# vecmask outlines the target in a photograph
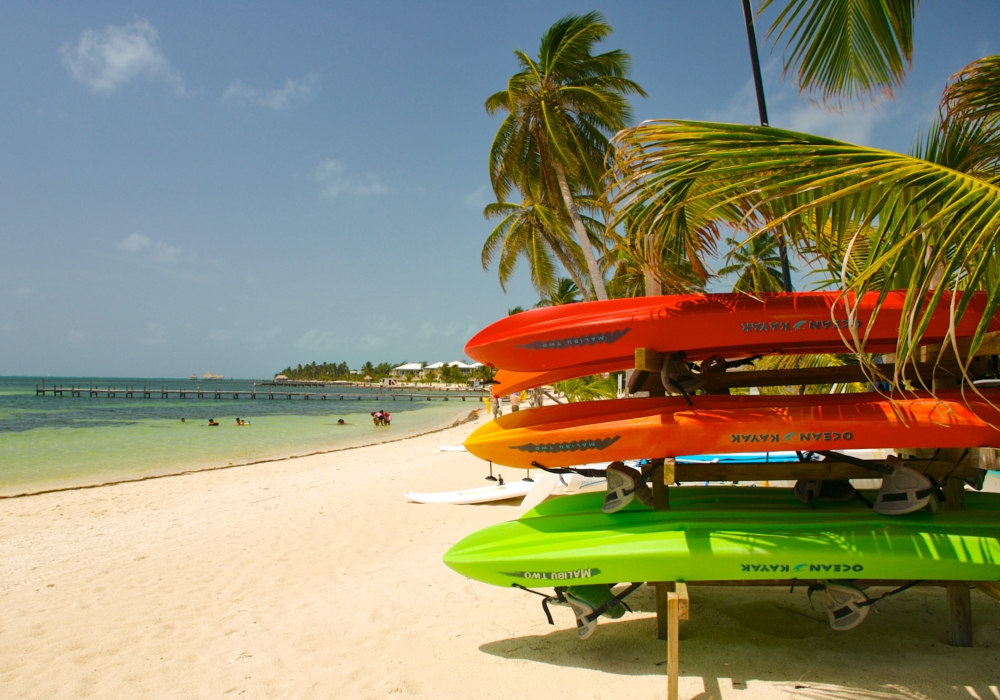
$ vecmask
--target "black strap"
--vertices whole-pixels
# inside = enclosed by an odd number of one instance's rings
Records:
[[[554,626],[554,621],[548,606],[549,600],[555,600],[562,603],[567,602],[563,594],[564,588],[560,587],[554,588],[556,596],[551,596],[528,588],[516,583],[512,583],[511,586],[542,597],[542,606],[549,624]]]
[[[591,622],[599,618],[602,614],[623,603],[624,599],[630,595],[643,585],[641,582],[631,584],[623,592],[613,597],[597,608],[591,614],[586,617],[587,622]]]
[[[838,452],[826,451],[819,451],[815,453],[822,455],[827,459],[841,461],[885,475],[891,474],[891,468],[883,463],[864,460],[853,456]]]
[[[907,583],[874,599],[869,598],[864,591],[860,591],[865,598],[865,600],[856,604],[859,608],[864,607],[872,606],[885,599],[896,595],[916,585],[923,583],[923,580],[916,580]],[[811,595],[817,591],[825,590],[826,586],[821,584],[812,584],[808,587],[807,596],[812,605]],[[793,591],[795,583],[793,580],[792,589]]]
[[[631,613],[632,611],[623,600],[643,585],[641,581],[639,583],[632,583],[621,593],[613,597],[593,611],[586,619],[588,623],[597,619],[603,614],[620,604],[624,605]],[[512,583],[511,586],[542,597],[542,606],[550,626],[555,624],[548,605],[550,601],[555,601],[561,604],[569,604],[564,595],[567,587],[554,587],[555,595],[551,596],[528,588],[517,583]]]
[[[587,477],[604,477],[606,473],[604,469],[593,469],[572,467],[556,468],[549,468],[535,461],[531,461],[531,466],[553,474],[578,474]]]

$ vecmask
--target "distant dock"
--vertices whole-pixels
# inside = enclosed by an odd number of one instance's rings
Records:
[[[36,384],[36,396],[95,398],[159,399],[271,400],[370,401],[378,402],[404,400],[412,401],[421,400],[466,401],[470,399],[477,401],[488,395],[486,391],[468,390],[439,390],[423,392],[374,387],[370,393],[357,393],[326,391],[291,391],[268,383],[265,390],[255,385],[249,389],[238,389],[217,387],[209,388],[176,388],[126,385],[125,387],[109,386],[103,388],[93,385],[58,385],[48,386]]]

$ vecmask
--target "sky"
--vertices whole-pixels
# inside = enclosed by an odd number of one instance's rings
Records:
[[[29,2],[6,0],[0,14],[0,375],[168,377],[208,372],[246,378],[269,377],[289,365],[312,362],[431,361],[461,359],[467,338],[515,306],[529,307],[539,300],[522,269],[504,295],[494,269],[483,271],[479,254],[492,225],[481,214],[491,199],[486,157],[501,118],[487,116],[482,103],[516,71],[514,48],[536,55],[541,34],[564,14],[601,10],[615,31],[600,49],[622,48],[633,56],[633,77],[650,95],[633,103],[637,120],[671,118],[756,123],[757,115],[740,0],[590,3],[524,1],[374,2]],[[916,20],[914,65],[904,89],[891,102],[834,115],[801,96],[781,74],[780,51],[759,37],[771,125],[904,152],[933,117],[946,78],[976,59],[999,51],[1000,3],[984,0],[924,0]]]

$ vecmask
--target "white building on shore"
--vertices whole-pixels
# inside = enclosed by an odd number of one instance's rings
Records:
[[[477,368],[483,365],[477,362],[469,363],[455,360],[447,363],[443,362],[437,362],[425,365],[421,363],[408,363],[392,368],[392,375],[396,377],[406,377],[409,373],[416,379],[424,379],[430,372],[435,371],[447,366],[455,368],[465,376],[471,375]]]

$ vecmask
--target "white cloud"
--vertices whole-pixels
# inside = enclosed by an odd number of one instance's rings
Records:
[[[120,249],[127,252],[137,252],[151,245],[151,239],[147,236],[138,232],[134,232],[115,245]]]
[[[114,245],[121,250],[130,253],[135,254],[147,249],[151,249],[153,258],[158,262],[169,263],[177,260],[183,249],[179,246],[173,246],[161,241],[153,242],[150,237],[138,232],[134,232]]]
[[[123,26],[110,25],[99,31],[90,29],[85,30],[76,45],[66,43],[59,49],[64,62],[74,80],[89,87],[92,92],[113,93],[118,87],[140,78],[150,81],[161,80],[172,86],[178,95],[185,94],[184,81],[167,59],[160,48],[157,30],[144,18]]]
[[[307,101],[315,94],[319,81],[317,74],[311,73],[301,80],[288,78],[283,87],[267,92],[262,92],[245,84],[238,80],[232,82],[223,94],[221,100],[226,103],[234,103],[248,105],[255,105],[279,111],[289,108],[294,101],[302,102]]]
[[[154,256],[157,261],[166,263],[175,261],[179,256],[182,250],[180,246],[172,246],[158,240],[154,247]]]
[[[148,322],[146,332],[139,340],[140,344],[151,345],[159,345],[165,343],[168,336],[166,331],[162,325],[156,322]]]
[[[799,95],[797,89],[787,80],[781,80],[780,61],[772,60],[763,68],[769,124],[774,127],[823,136],[860,145],[869,145],[877,125],[891,116],[893,108],[883,105],[866,109],[853,109],[842,112],[831,112],[820,105]],[[759,117],[754,86],[751,77],[723,110],[710,112],[708,116],[712,120],[734,123],[759,124]]]
[[[492,201],[492,190],[488,185],[483,185],[466,195],[463,200],[466,207],[481,210]]]
[[[388,189],[375,173],[368,173],[358,178],[348,176],[346,166],[341,162],[334,159],[328,159],[318,166],[314,176],[317,181],[323,186],[322,195],[330,198],[337,197],[342,194],[357,196],[364,196],[388,193]]]

